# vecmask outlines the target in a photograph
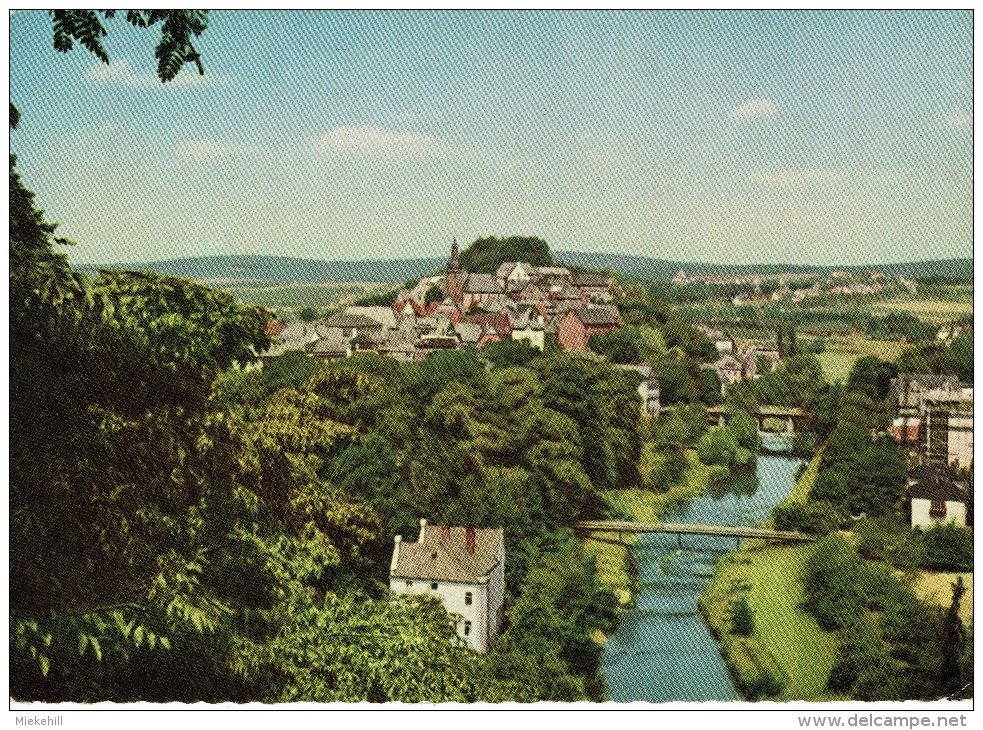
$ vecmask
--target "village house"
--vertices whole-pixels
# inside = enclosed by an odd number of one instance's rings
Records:
[[[536,275],[535,267],[525,262],[503,262],[498,268],[495,275],[503,290],[509,289],[517,284],[523,286],[532,280]]]
[[[770,364],[768,371],[773,370],[780,360],[780,354],[777,348],[770,345],[758,344],[754,344],[741,356],[743,378],[750,380],[759,377],[765,373],[761,372],[760,360],[767,360]]]
[[[543,351],[545,346],[545,328],[544,317],[531,307],[528,307],[518,313],[512,324],[511,336],[513,340],[527,340],[532,348]]]
[[[933,462],[926,462],[910,471],[909,475],[908,506],[911,527],[928,528],[940,523],[950,523],[965,527],[973,525],[972,514],[972,491],[959,483],[955,469],[943,463]]]
[[[504,295],[504,290],[494,275],[488,274],[472,273],[467,275],[462,290],[461,308],[465,311],[482,306],[490,302],[500,300]]]
[[[381,336],[384,325],[380,322],[360,314],[351,314],[346,311],[334,314],[328,318],[317,323],[317,329],[322,336],[338,336],[348,339],[355,338],[361,331]]]
[[[599,305],[589,307],[570,309],[565,313],[559,323],[557,331],[558,340],[566,351],[584,351],[588,349],[588,341],[591,336],[598,334],[605,334],[614,330],[620,326],[620,318],[616,307],[610,306]]]
[[[637,372],[641,377],[638,391],[641,401],[641,410],[646,415],[657,417],[661,411],[660,392],[660,385],[658,379],[650,365],[643,363],[638,365],[625,364],[615,366],[621,369]]]
[[[733,355],[727,354],[720,358],[711,365],[707,366],[716,371],[721,385],[721,395],[725,395],[728,387],[741,380],[743,376],[743,363]]]
[[[261,354],[261,360],[277,357],[285,352],[292,350],[299,350],[306,351],[307,347],[321,337],[312,323],[292,323],[287,325],[280,320],[272,320],[266,324],[265,331],[272,341],[271,347]]]
[[[580,292],[582,297],[586,300],[606,303],[613,301],[613,296],[610,290],[611,284],[611,279],[606,275],[601,273],[587,272],[583,272],[574,277],[573,286]]]
[[[735,343],[733,339],[724,333],[707,325],[698,324],[694,326],[706,335],[714,344],[717,350],[720,355],[731,354],[735,351]]]
[[[504,574],[505,556],[503,532],[502,528],[484,529],[469,527],[428,525],[425,519],[420,520],[420,534],[416,543],[402,541],[402,536],[396,535],[390,571],[390,590],[397,595],[433,595],[439,598],[448,612],[455,620],[458,635],[475,651],[485,653],[501,631],[504,613]]]
[[[305,351],[310,357],[317,359],[337,359],[351,356],[353,351],[351,340],[354,338],[342,336],[338,331],[332,331],[306,346]]]

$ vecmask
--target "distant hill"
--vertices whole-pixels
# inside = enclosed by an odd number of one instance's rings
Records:
[[[443,269],[444,259],[424,258],[399,260],[325,261],[262,255],[225,255],[219,256],[180,258],[155,262],[79,266],[93,275],[99,268],[154,271],[160,274],[199,281],[217,286],[247,285],[252,286],[271,286],[293,284],[332,282],[401,282]]]
[[[423,258],[391,260],[345,261],[325,261],[261,255],[225,255],[174,259],[157,262],[79,266],[93,275],[100,268],[150,270],[161,274],[195,280],[217,286],[263,286],[331,282],[401,282],[443,270],[445,258]],[[555,253],[554,258],[562,264],[595,269],[605,269],[650,279],[671,279],[681,268],[690,276],[704,275],[773,274],[796,272],[827,272],[837,270],[860,272],[876,269],[890,276],[902,275],[911,278],[935,277],[941,280],[971,281],[973,276],[973,259],[940,260],[897,264],[874,264],[863,266],[805,266],[786,264],[762,265],[735,265],[683,262],[629,255],[562,251]]]
[[[832,265],[826,266],[782,264],[756,265],[737,265],[674,261],[622,254],[560,251],[554,254],[557,260],[567,265],[598,269],[606,269],[645,278],[669,280],[681,269],[689,276],[722,276],[759,273],[765,275],[770,274],[843,271],[864,272],[875,269],[889,276],[903,275],[908,278],[920,278],[935,277],[940,279],[956,281],[973,280],[973,262],[971,258],[892,264],[872,264],[861,266]]]

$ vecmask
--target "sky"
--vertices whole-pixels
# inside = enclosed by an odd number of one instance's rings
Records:
[[[129,27],[121,18],[107,21],[108,66],[79,46],[64,55],[53,50],[49,17],[42,11],[19,11],[10,16],[10,96],[23,115],[10,143],[26,183],[61,234],[78,242],[68,252],[74,264],[147,261],[212,254],[267,254],[331,260],[411,258],[446,254],[452,237],[465,244],[482,235],[536,235],[555,249],[623,253],[686,261],[733,263],[861,264],[972,256],[972,17],[968,11],[793,12],[612,11],[215,11],[197,44],[207,70],[203,78],[189,69],[170,84],[155,78],[154,34]]]

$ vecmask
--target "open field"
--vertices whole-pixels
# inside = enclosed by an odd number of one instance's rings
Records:
[[[741,684],[751,684],[762,669],[776,671],[784,687],[778,699],[783,701],[800,700],[827,701],[837,699],[825,686],[839,646],[836,634],[822,631],[814,619],[799,607],[804,597],[800,573],[814,546],[768,546],[746,544],[720,561],[710,582],[700,597],[700,607],[712,631],[721,639],[728,664]],[[745,597],[753,613],[755,625],[753,634],[744,638],[730,634],[730,605],[739,596]]]
[[[962,577],[965,585],[966,591],[961,600],[959,614],[964,624],[968,625],[972,623],[973,617],[973,572],[955,573],[920,571],[911,585],[916,595],[924,602],[949,608],[952,598],[952,591],[951,587],[958,577]]]
[[[972,314],[973,310],[972,302],[958,302],[931,300],[892,300],[877,304],[873,310],[876,315],[885,315],[892,311],[901,311],[908,312],[925,321],[942,324]]]
[[[973,287],[969,285],[952,285],[948,286],[932,286],[922,287],[916,295],[901,295],[877,302],[872,309],[874,314],[883,315],[893,311],[906,311],[926,321],[941,323],[957,319],[973,313]]]
[[[826,346],[825,351],[817,355],[827,379],[831,381],[847,379],[855,361],[866,355],[875,355],[883,360],[894,361],[908,345],[902,342],[882,340],[872,340],[862,335],[854,333],[847,335],[836,335],[825,338]],[[799,336],[801,346],[811,339],[805,336]]]

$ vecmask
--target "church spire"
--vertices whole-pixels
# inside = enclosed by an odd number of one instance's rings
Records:
[[[460,268],[459,263],[459,249],[455,236],[452,241],[451,253],[447,268],[449,270],[457,270]]]

